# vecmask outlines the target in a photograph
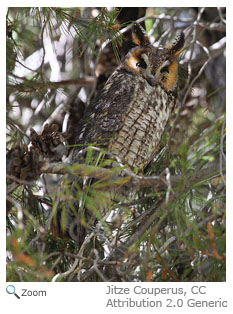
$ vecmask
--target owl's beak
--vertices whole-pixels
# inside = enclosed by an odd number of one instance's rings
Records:
[[[150,74],[147,74],[146,77],[147,82],[153,87],[156,85],[157,85],[158,81],[158,78],[157,77]]]

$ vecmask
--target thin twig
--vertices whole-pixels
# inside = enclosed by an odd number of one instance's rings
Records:
[[[223,16],[222,9],[221,7],[217,7],[217,8],[219,15],[220,18],[223,24],[226,24],[226,20]]]
[[[223,158],[225,163],[226,162],[226,158],[223,147],[224,146],[225,132],[225,118],[222,124],[220,140],[220,144],[219,161],[219,170],[222,178],[226,186],[226,184],[225,177],[223,173]]]
[[[18,225],[20,230],[24,230],[25,229],[24,224],[24,212],[22,207],[20,203],[20,202],[17,201],[13,198],[8,195],[6,197],[7,201],[8,201],[14,205],[17,210]]]
[[[63,278],[66,277],[74,271],[78,264],[79,260],[80,259],[76,258],[73,264],[69,270],[65,272],[56,274],[52,279],[51,282],[56,282],[59,278]]]

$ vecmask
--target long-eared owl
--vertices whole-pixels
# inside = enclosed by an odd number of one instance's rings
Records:
[[[133,40],[136,46],[130,50],[121,63],[109,78],[101,92],[95,97],[88,107],[79,125],[76,140],[77,146],[72,150],[72,163],[82,163],[82,155],[83,149],[88,144],[102,148],[119,158],[123,164],[128,165],[131,169],[135,168],[142,169],[149,163],[155,154],[162,134],[176,101],[177,93],[177,86],[178,64],[177,57],[183,48],[184,42],[184,33],[179,33],[172,44],[164,48],[157,48],[153,47],[141,26],[135,23],[132,34]],[[58,225],[59,232],[67,232],[76,241],[79,247],[84,240],[87,229],[92,224],[96,217],[86,204],[82,203],[82,199],[75,199],[65,204],[66,212],[65,226]],[[93,179],[84,183],[81,179],[70,176],[70,182],[76,181],[83,191],[87,187],[91,193],[89,188],[93,183]],[[100,214],[105,215],[105,205],[101,203]],[[62,210],[59,206],[58,213],[58,218],[62,216]],[[76,195],[76,189],[73,184],[72,192]]]
[[[184,42],[184,35],[181,31],[170,46],[156,48],[151,45],[147,36],[144,30],[139,24],[134,24],[132,32],[132,37],[133,41],[136,46],[130,50],[121,63],[109,78],[104,88],[90,104],[80,124],[79,131],[77,135],[76,142],[81,148],[83,144],[98,144],[114,155],[118,156],[122,162],[132,168],[136,167],[142,169],[150,162],[156,151],[162,134],[176,101],[177,94],[178,64],[177,57],[183,48]],[[76,148],[73,155],[73,161],[77,161],[77,152],[80,150]]]

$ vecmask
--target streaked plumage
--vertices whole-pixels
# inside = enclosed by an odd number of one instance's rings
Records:
[[[76,138],[76,146],[73,150],[72,163],[84,163],[80,156],[80,151],[89,144],[100,147],[120,158],[121,162],[127,165],[132,169],[137,168],[141,170],[151,161],[157,150],[163,132],[176,101],[177,93],[178,54],[182,50],[184,42],[184,34],[180,33],[170,47],[156,48],[151,45],[143,29],[137,23],[133,29],[133,41],[137,46],[130,50],[118,67],[109,78],[101,92],[95,97],[88,107],[84,116],[80,123]],[[71,237],[76,240],[79,247],[82,243],[87,230],[97,216],[82,200],[75,198],[74,202],[68,202],[62,207],[66,209],[65,227],[59,228],[68,232]],[[75,185],[79,184],[79,189],[85,189],[82,180],[72,177],[69,181],[77,180],[71,189],[76,196],[76,189]],[[100,208],[96,205],[102,216],[106,213],[107,204],[101,204]],[[89,180],[86,184],[87,190],[91,194],[91,186],[94,182]],[[61,217],[61,210],[57,210]]]
[[[150,162],[158,147],[160,139],[176,100],[177,92],[177,79],[178,67],[177,56],[183,47],[184,41],[184,37],[183,32],[179,34],[171,46],[164,48],[156,48],[151,45],[140,26],[136,24],[134,27],[133,36],[134,42],[142,45],[132,49],[126,56],[120,65],[109,78],[104,88],[95,99],[91,102],[83,119],[82,119],[76,141],[77,144],[97,144],[119,157],[123,163],[132,168],[136,167],[142,169]],[[73,159],[76,162],[78,149],[76,147]]]

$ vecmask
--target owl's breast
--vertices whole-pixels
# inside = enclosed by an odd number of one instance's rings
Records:
[[[142,94],[138,91],[137,95],[125,114],[123,118],[122,125],[116,136],[111,139],[108,149],[118,156],[121,160],[132,168],[136,167],[141,168],[145,167],[150,161],[156,150],[158,150],[158,145],[172,109],[174,105],[174,97],[170,97],[160,86],[152,87],[148,86]]]

